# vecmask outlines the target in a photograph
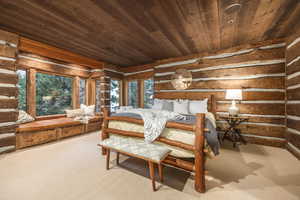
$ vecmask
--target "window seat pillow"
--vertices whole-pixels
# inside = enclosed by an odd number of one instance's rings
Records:
[[[31,122],[35,120],[33,117],[24,111],[23,110],[19,110],[19,115],[18,117],[17,124],[21,124]]]

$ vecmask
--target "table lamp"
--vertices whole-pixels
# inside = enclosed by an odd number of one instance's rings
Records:
[[[228,110],[229,114],[230,115],[234,116],[238,115],[239,111],[239,109],[236,105],[235,99],[236,100],[242,100],[242,90],[240,89],[230,89],[226,90],[226,96],[225,98],[229,100],[232,100],[232,103]]]

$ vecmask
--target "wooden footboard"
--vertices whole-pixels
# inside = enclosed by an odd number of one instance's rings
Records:
[[[196,115],[196,124],[194,125],[183,124],[174,122],[167,122],[166,127],[169,128],[174,128],[189,131],[195,132],[195,141],[194,145],[192,145],[181,142],[168,139],[169,138],[161,137],[157,138],[156,141],[162,142],[162,143],[194,152],[195,157],[194,161],[187,161],[173,156],[169,156],[165,159],[164,163],[175,167],[194,172],[195,174],[195,190],[202,193],[205,192],[205,168],[204,137],[204,132],[207,131],[204,124],[205,122],[205,114],[200,113]],[[117,121],[124,121],[128,122],[142,125],[144,124],[143,120],[126,117],[118,116],[111,116],[108,110],[104,108],[104,115],[102,131],[101,138],[103,140],[109,137],[109,133],[133,137],[143,137],[142,133],[131,131],[126,131],[117,129],[109,128],[108,125],[110,120]],[[102,154],[104,155],[106,154],[106,150],[102,147]]]

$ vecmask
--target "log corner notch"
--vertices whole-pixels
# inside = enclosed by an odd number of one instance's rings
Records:
[[[0,72],[0,127],[0,154],[13,151],[16,149],[16,123],[18,116],[17,107],[18,105],[17,100],[17,96],[18,90],[16,85],[18,80],[16,72],[15,62],[19,39],[18,35],[7,32],[0,30],[0,67],[1,65]]]

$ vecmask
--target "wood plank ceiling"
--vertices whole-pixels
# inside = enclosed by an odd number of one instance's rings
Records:
[[[0,29],[17,33],[23,36],[86,56],[95,59],[123,66],[129,66],[150,63],[160,59],[183,56],[208,51],[213,51],[247,43],[256,42],[289,36],[295,30],[300,28],[300,4],[298,0],[84,0],[43,0],[15,0],[11,1],[0,0]]]

